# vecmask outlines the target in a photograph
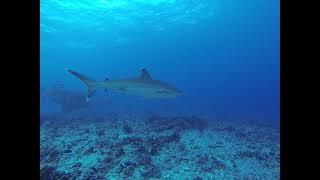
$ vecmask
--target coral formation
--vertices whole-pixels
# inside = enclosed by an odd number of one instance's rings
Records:
[[[41,98],[44,102],[48,102],[49,101],[57,104],[60,105],[62,112],[70,112],[88,107],[89,104],[85,102],[85,96],[83,93],[65,89],[63,85],[61,83],[57,83],[48,88],[42,89],[41,94]]]
[[[272,126],[261,126],[257,123],[232,121],[211,121],[194,116],[186,117],[164,117],[154,115],[150,116],[142,115],[131,119],[137,119],[130,121],[130,115],[114,114],[103,117],[62,117],[43,114],[42,119],[40,137],[41,149],[40,147],[41,158],[40,175],[41,179],[192,179],[196,180],[207,179],[279,179],[279,130]]]

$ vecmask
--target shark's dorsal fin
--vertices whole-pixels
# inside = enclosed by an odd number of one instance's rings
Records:
[[[147,68],[141,68],[141,73],[139,78],[142,79],[147,79],[145,80],[152,79],[149,73],[146,69]]]

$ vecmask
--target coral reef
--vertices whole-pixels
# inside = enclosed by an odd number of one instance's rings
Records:
[[[41,99],[45,101],[43,102],[47,102],[49,101],[57,104],[60,105],[62,112],[69,112],[85,108],[87,108],[89,104],[85,101],[85,94],[78,92],[70,90],[65,89],[62,83],[56,83],[51,86],[46,88],[42,88],[41,93]]]
[[[57,116],[42,114],[42,119],[40,135],[40,151],[41,155],[40,174],[41,179],[191,179],[195,180],[206,179],[279,179],[279,167],[280,161],[279,146],[279,132],[276,127],[264,125],[257,123],[237,121],[211,121],[194,116],[186,117],[179,116],[173,117],[138,115],[111,114],[103,117],[77,117]]]

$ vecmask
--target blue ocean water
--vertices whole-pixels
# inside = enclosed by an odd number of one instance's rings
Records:
[[[41,22],[40,26],[41,36],[41,84],[49,84],[57,80],[72,88],[86,92],[86,88],[63,70],[67,67],[74,69],[98,80],[138,76],[140,67],[146,67],[155,78],[167,81],[183,90],[184,95],[174,100],[164,101],[140,101],[133,97],[110,97],[114,103],[118,105],[120,109],[125,108],[129,110],[169,111],[183,113],[199,113],[226,119],[259,119],[279,123],[279,65],[279,45],[279,1],[275,0],[267,1],[246,0],[242,1],[226,0],[211,1],[205,0],[173,0],[169,1],[159,0],[146,1],[142,0],[79,0],[75,1],[51,0],[41,0]],[[103,92],[97,96],[110,96]]]
[[[81,113],[98,115],[105,113],[157,113],[162,115],[201,116],[214,120],[236,121],[243,120],[257,120],[278,126],[280,118],[280,11],[280,4],[278,0],[244,0],[240,1],[232,0],[41,0],[40,9],[40,51],[41,59],[40,63],[41,93],[55,85],[59,84],[65,91],[55,91],[50,95],[51,101],[45,101],[45,96],[41,97],[41,113],[61,113],[61,101],[57,100],[59,95],[63,98],[74,97],[67,106],[77,109],[76,104],[85,107],[86,87],[75,78],[66,72],[64,68],[69,68],[82,73],[96,80],[113,79],[139,76],[141,67],[145,67],[154,78],[165,81],[182,90],[183,94],[173,99],[146,99],[139,97],[131,96],[110,91],[106,92],[102,89],[98,90],[91,100],[89,106]],[[78,112],[62,112],[65,114]],[[51,98],[56,96],[56,102]]]

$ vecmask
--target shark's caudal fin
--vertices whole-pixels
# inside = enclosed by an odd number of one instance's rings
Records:
[[[87,86],[88,90],[87,97],[86,96],[86,101],[88,102],[92,96],[94,94],[97,87],[97,81],[94,80],[85,76],[86,75],[83,75],[75,71],[71,70],[67,68],[64,70],[68,71],[68,72],[76,77]]]

